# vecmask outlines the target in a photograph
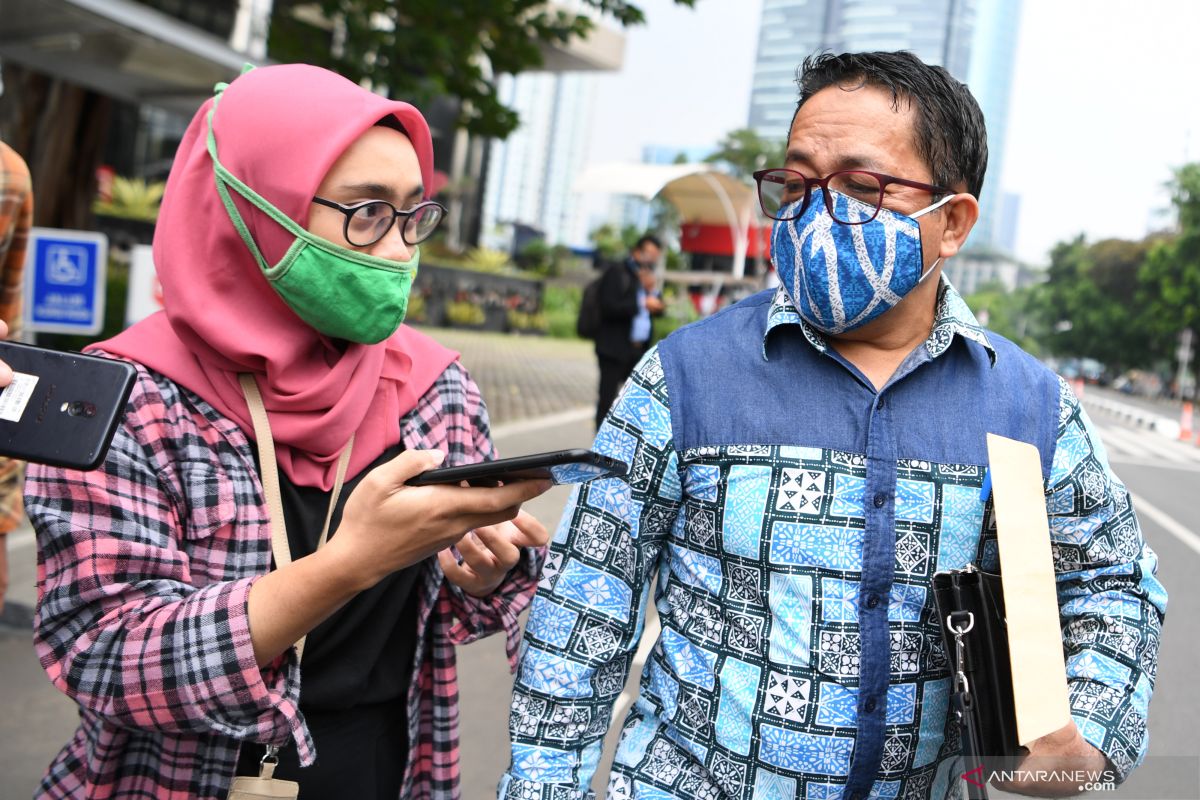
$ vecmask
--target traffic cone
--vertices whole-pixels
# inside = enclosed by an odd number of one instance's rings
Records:
[[[1073,390],[1078,400],[1082,400],[1084,396],[1084,380],[1078,377],[1073,379]]]
[[[1180,423],[1180,429],[1179,440],[1186,442],[1191,441],[1193,437],[1193,427],[1192,423],[1193,413],[1193,402],[1185,399],[1182,403]]]

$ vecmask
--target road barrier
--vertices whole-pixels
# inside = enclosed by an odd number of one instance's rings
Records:
[[[1086,401],[1086,405],[1092,409],[1096,409],[1140,427],[1146,428],[1172,439],[1179,438],[1181,431],[1181,426],[1179,422],[1152,411],[1133,405],[1106,398],[1093,393]]]

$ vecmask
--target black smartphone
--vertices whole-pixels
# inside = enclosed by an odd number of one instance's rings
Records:
[[[473,486],[491,486],[523,480],[549,479],[556,484],[582,483],[601,478],[623,476],[628,470],[628,465],[619,460],[586,449],[571,449],[443,468],[427,471],[409,480],[406,485],[457,484],[464,481]]]
[[[0,357],[14,372],[13,382],[0,392],[0,454],[27,461],[82,470],[93,470],[103,462],[117,425],[122,418],[136,375],[136,369],[128,363],[74,352],[65,352],[11,342],[0,342]]]

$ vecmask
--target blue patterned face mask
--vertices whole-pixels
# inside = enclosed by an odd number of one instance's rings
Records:
[[[938,262],[924,271],[920,229],[915,219],[946,204],[953,195],[908,216],[881,208],[874,220],[863,224],[849,225],[835,222],[822,199],[815,191],[802,215],[791,221],[775,221],[772,232],[771,251],[777,273],[802,318],[820,331],[835,335],[858,328],[895,306],[931,272]],[[833,190],[829,194],[841,219],[868,218],[875,208]],[[781,210],[782,214],[794,213],[799,201]]]

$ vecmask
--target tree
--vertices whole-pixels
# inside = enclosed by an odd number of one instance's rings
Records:
[[[621,232],[617,230],[615,226],[609,223],[604,223],[590,232],[589,238],[595,249],[597,259],[602,262],[609,262],[618,261],[624,257],[628,250]]]
[[[544,0],[465,0],[453,3],[435,0],[276,0],[269,45],[270,56],[279,60],[314,63],[424,107],[436,99],[450,97],[460,101],[456,125],[474,134],[504,138],[518,126],[518,115],[497,96],[496,77],[505,74],[514,75],[542,66],[542,45],[564,45],[577,38],[587,38],[596,25],[587,11],[606,13],[625,28],[645,22],[642,9],[626,0],[581,0],[581,12],[569,11]],[[312,25],[312,13],[296,14],[298,8],[319,6],[319,17],[331,22],[328,32]],[[691,8],[696,0],[673,0]]]
[[[964,299],[983,325],[1014,342],[1027,351],[1038,355],[1041,349],[1037,336],[1040,304],[1039,292],[1042,287],[1036,286],[1010,291],[998,280],[983,285]]]
[[[744,128],[731,131],[721,140],[716,151],[704,160],[708,163],[725,164],[733,174],[749,181],[754,171],[767,168],[780,167],[784,165],[787,144],[785,138],[774,140],[761,137],[753,129]]]
[[[516,112],[501,103],[496,92],[496,77],[530,70],[542,65],[541,47],[587,37],[596,25],[588,14],[563,10],[544,0],[339,0],[275,0],[268,53],[274,60],[312,63],[327,67],[355,80],[417,103],[426,113],[435,101],[458,101],[455,125],[485,136],[505,137],[519,124]],[[30,70],[6,58],[3,64],[4,95],[0,97],[0,136],[27,158],[34,176],[37,225],[73,228],[91,227],[96,172],[104,147],[112,100],[100,93]],[[585,11],[607,13],[624,27],[643,23],[644,13],[628,0],[581,0]],[[696,0],[673,0],[691,8]]]
[[[34,225],[49,227],[88,228],[92,217],[91,207],[96,191],[96,170],[100,162],[112,104],[110,98],[93,91],[25,68],[6,58],[3,64],[3,94],[0,98],[0,136],[27,161],[31,173],[35,200]]]
[[[1146,344],[1146,308],[1138,293],[1140,271],[1155,243],[1153,238],[1135,242],[1111,239],[1089,244],[1081,236],[1072,241],[1060,243],[1052,250],[1043,313],[1048,334],[1047,349],[1058,355],[1095,358],[1115,370],[1152,365],[1156,355]]]
[[[1178,234],[1172,237],[1161,237],[1154,243],[1139,274],[1138,299],[1146,310],[1146,345],[1159,359],[1172,360],[1179,333],[1186,327],[1200,333],[1200,163],[1193,163],[1178,169],[1169,185],[1178,222]]]

